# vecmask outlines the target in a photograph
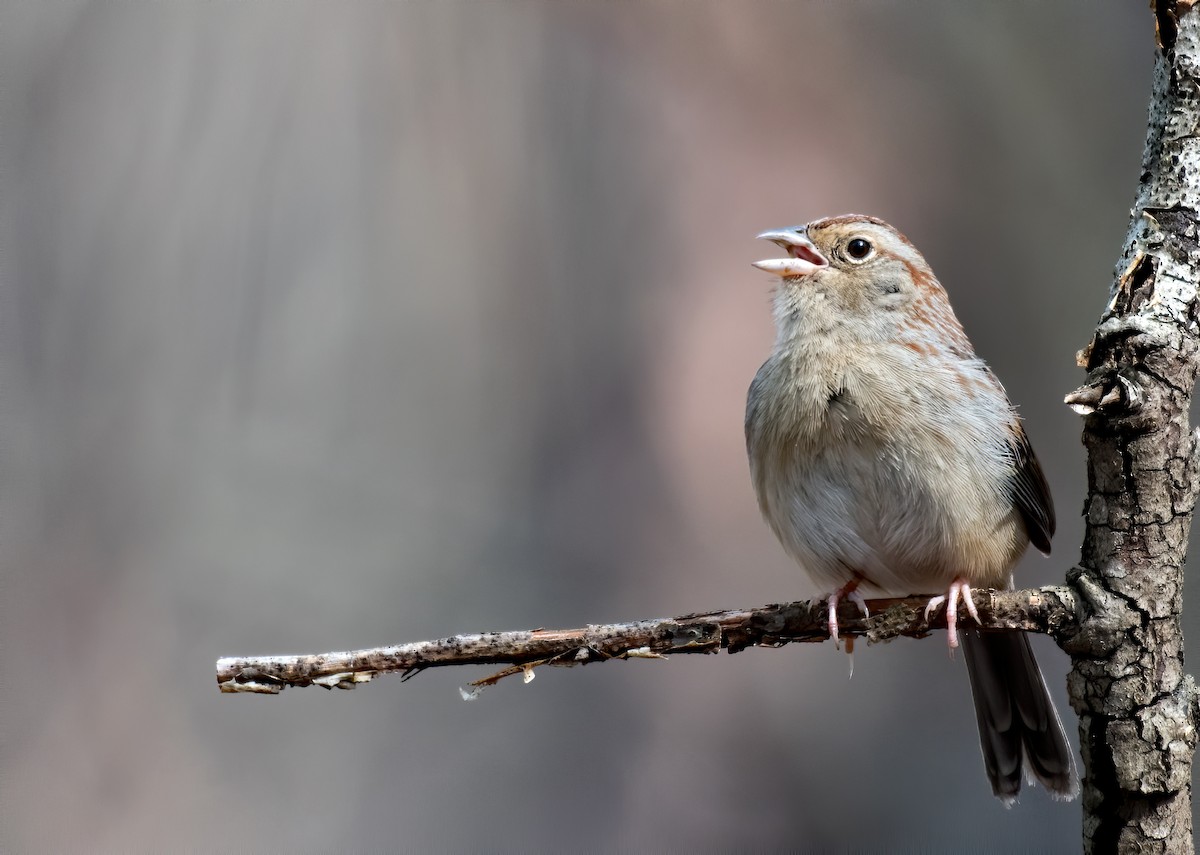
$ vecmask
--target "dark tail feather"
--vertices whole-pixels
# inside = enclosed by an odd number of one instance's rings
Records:
[[[985,632],[969,629],[962,632],[964,652],[972,689],[986,770],[995,795],[1008,803],[1015,800],[1020,790],[1023,765],[1056,797],[1069,800],[1079,793],[1073,754],[1026,635],[1022,632]]]

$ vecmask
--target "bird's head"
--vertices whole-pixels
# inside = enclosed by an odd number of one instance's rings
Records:
[[[858,338],[891,339],[901,327],[910,326],[921,308],[948,302],[922,255],[899,231],[881,220],[861,215],[845,215],[817,220],[806,225],[762,232],[758,237],[773,242],[786,252],[786,257],[755,261],[754,266],[781,277],[776,296],[776,318],[781,336],[829,331]]]

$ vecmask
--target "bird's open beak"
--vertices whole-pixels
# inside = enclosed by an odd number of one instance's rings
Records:
[[[802,227],[762,232],[757,238],[771,241],[786,251],[789,257],[778,259],[769,259],[751,263],[757,268],[782,277],[794,277],[806,275],[829,265],[828,260],[821,254],[807,237]]]

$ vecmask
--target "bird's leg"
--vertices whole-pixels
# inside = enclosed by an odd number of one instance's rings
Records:
[[[865,617],[869,617],[869,612],[864,598],[856,590],[859,584],[859,579],[854,578],[828,596],[828,627],[830,638],[834,641],[835,645],[840,647],[838,630],[837,607],[840,601],[844,598],[856,603]],[[852,653],[852,639],[847,639],[847,651]]]
[[[930,600],[925,610],[925,618],[928,622],[930,614],[944,603],[946,607],[946,619],[948,638],[948,645],[951,650],[959,646],[957,631],[957,608],[960,598],[969,614],[976,622],[980,623],[979,615],[971,595],[971,587],[967,581],[959,577],[954,580],[948,590],[947,595],[935,597]]]

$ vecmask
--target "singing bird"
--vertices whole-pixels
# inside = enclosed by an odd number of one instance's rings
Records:
[[[974,699],[985,766],[994,793],[1009,805],[1019,794],[1023,766],[1056,797],[1070,799],[1079,791],[1073,755],[1025,633],[958,628],[958,603],[977,620],[970,587],[1012,587],[1011,570],[1030,543],[1048,555],[1056,524],[1049,488],[1022,425],[1002,385],[975,352],[930,266],[910,241],[881,219],[849,214],[760,234],[786,252],[786,257],[755,262],[755,266],[780,277],[774,296],[775,345],[749,387],[745,425],[752,480],[762,513],[785,550],[818,585],[827,586],[829,635],[838,640],[837,603],[848,598],[865,610],[864,589],[891,595],[947,591],[930,602],[930,609],[946,603],[949,646],[963,644]]]

